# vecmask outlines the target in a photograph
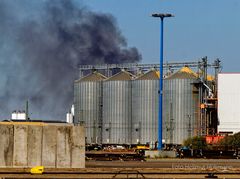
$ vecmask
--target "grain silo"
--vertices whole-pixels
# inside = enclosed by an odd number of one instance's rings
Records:
[[[185,139],[191,137],[195,134],[196,130],[198,110],[197,106],[198,102],[198,94],[193,84],[197,80],[197,75],[188,67],[183,67],[182,69],[165,79],[163,88],[163,120],[165,124],[163,126],[163,135],[166,143],[177,144],[182,144]]]
[[[136,79],[132,81],[132,143],[135,144],[139,143],[144,144],[148,143],[150,144],[154,144],[158,139],[158,106],[159,92],[158,94],[159,88],[159,71],[154,70],[150,70],[150,71],[142,75]]]
[[[103,138],[103,143],[118,144],[131,144],[131,112],[132,114],[131,97],[132,93],[131,88],[131,82],[133,75],[126,71],[122,70],[122,71],[116,74],[103,82],[103,134],[102,132]]]
[[[107,78],[101,74],[97,72],[88,75],[74,82],[74,98],[75,114],[74,123],[76,124],[81,123],[85,124],[86,132],[86,143],[101,143],[102,141],[101,131],[102,123],[102,81]]]

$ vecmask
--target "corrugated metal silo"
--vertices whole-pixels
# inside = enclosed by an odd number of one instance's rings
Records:
[[[85,124],[86,132],[86,143],[101,143],[102,141],[101,129],[102,125],[102,81],[107,78],[106,77],[99,73],[95,72],[93,73],[88,75],[74,82],[74,99],[75,115],[74,122],[75,124],[79,123],[83,123]]]
[[[144,144],[148,143],[150,144],[154,144],[158,139],[158,109],[159,101],[158,103],[159,95],[159,72],[155,70],[150,70],[150,71],[137,78],[137,79],[132,82],[132,143],[135,144],[139,143]]]
[[[111,77],[103,82],[103,143],[120,144],[131,144],[131,111],[132,113],[131,104],[131,81],[134,76],[130,73],[123,70],[115,75]]]
[[[163,120],[165,124],[163,126],[163,138],[165,138],[166,143],[182,144],[185,139],[194,135],[196,131],[197,119],[197,113],[198,95],[194,89],[195,88],[193,84],[197,78],[197,76],[191,69],[187,67],[183,67],[182,69],[170,76],[164,80],[163,92]]]

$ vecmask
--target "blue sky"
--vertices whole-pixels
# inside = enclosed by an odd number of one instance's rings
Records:
[[[164,58],[168,61],[194,61],[206,55],[211,62],[218,57],[222,62],[224,72],[240,72],[240,64],[238,61],[240,54],[240,0],[164,0],[83,0],[78,2],[82,3],[92,10],[97,12],[108,13],[112,14],[116,19],[119,27],[126,38],[129,46],[134,46],[138,48],[143,58],[142,63],[158,63],[159,55],[159,21],[155,18],[151,18],[150,15],[156,12],[173,13],[176,17],[165,19],[164,30]]]

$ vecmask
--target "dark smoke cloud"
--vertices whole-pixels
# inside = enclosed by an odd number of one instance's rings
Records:
[[[115,18],[109,14],[101,14],[90,11],[84,6],[69,0],[51,0],[45,1],[19,0],[0,0],[0,67],[0,115],[1,119],[10,117],[10,113],[15,109],[24,108],[25,101],[28,99],[30,104],[30,110],[32,118],[51,119],[65,119],[65,114],[73,100],[73,82],[77,77],[78,71],[77,66],[83,64],[123,63],[126,62],[136,62],[140,60],[141,56],[136,48],[131,48],[127,47],[127,43],[117,26]]]

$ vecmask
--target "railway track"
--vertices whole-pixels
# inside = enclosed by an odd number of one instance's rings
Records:
[[[215,168],[225,170],[225,169],[229,169],[240,168],[240,160],[232,159],[180,159],[160,159],[158,160],[137,161],[97,161],[91,160],[86,162],[86,168],[159,168],[186,169],[206,169]]]
[[[51,179],[60,178],[64,178],[68,179],[73,178],[154,178],[177,179],[184,178],[188,179],[209,178],[229,179],[234,178],[240,178],[240,160],[230,160],[220,159],[216,160],[202,159],[197,160],[187,159],[160,159],[162,160],[147,161],[143,162],[139,161],[86,161],[86,168],[80,169],[68,168],[57,168],[59,169],[51,168],[45,168],[43,175],[30,175],[30,168],[0,168],[0,179],[16,179],[35,178],[42,179],[46,178]]]
[[[182,178],[189,179],[200,179],[209,178],[214,179],[212,178],[225,179],[231,179],[236,178],[234,179],[239,179],[239,175],[233,174],[223,174],[225,173],[218,174],[214,174],[210,173],[202,174],[191,173],[185,174],[181,173],[177,174],[170,174],[150,173],[143,173],[139,172],[139,171],[134,173],[132,172],[121,171],[121,173],[111,174],[113,173],[95,174],[91,174],[87,173],[81,174],[63,174],[59,173],[53,174],[44,174],[40,176],[35,176],[27,174],[15,175],[9,175],[1,176],[1,179],[26,179],[30,178],[45,179],[54,179],[58,178],[65,179],[78,179],[82,178],[85,179],[90,178],[103,179],[110,178],[108,179],[127,178],[137,179],[144,178],[167,179],[178,179]]]
[[[42,179],[49,178],[47,179],[64,178],[68,179],[73,178],[113,178],[111,179],[118,178],[154,178],[175,179],[184,178],[188,179],[209,178],[229,179],[234,178],[240,178],[240,170],[230,170],[226,171],[216,170],[189,170],[191,169],[185,170],[162,169],[144,168],[146,169],[140,168],[110,168],[112,169],[106,168],[99,169],[93,168],[87,169],[46,169],[43,174],[39,175],[30,175],[30,169],[14,169],[6,170],[0,169],[0,179],[18,179],[35,178]]]

